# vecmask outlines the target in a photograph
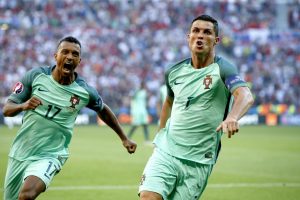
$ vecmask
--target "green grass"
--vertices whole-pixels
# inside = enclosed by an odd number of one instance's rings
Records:
[[[209,180],[208,186],[200,200],[300,200],[300,127],[276,127],[254,126],[244,126],[237,135],[230,140],[224,134],[222,150],[218,161]],[[131,156],[126,152],[117,136],[108,127],[82,126],[75,128],[73,140],[70,147],[71,155],[60,174],[55,177],[48,191],[40,196],[40,200],[95,200],[114,200],[118,199],[127,200],[138,199],[136,192],[145,163],[152,152],[152,148],[143,144],[142,128],[137,130],[133,138],[138,144],[137,152]],[[18,127],[11,130],[2,126],[0,130],[0,187],[3,188],[5,172],[9,147],[14,137]],[[156,127],[152,126],[151,131],[153,138]],[[3,197],[3,190],[0,190],[0,196]],[[124,129],[128,131],[129,127],[125,125]]]

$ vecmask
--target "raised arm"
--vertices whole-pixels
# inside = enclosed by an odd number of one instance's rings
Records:
[[[132,141],[128,139],[123,130],[116,116],[106,104],[105,103],[103,109],[99,112],[97,113],[100,118],[111,128],[116,132],[121,140],[123,145],[127,150],[130,154],[135,152],[137,145]]]
[[[246,113],[253,103],[254,101],[253,97],[249,88],[247,87],[239,87],[233,92],[234,100],[233,106],[231,111],[229,113],[225,120],[218,126],[217,131],[223,130],[223,132],[228,134],[228,138],[229,138],[237,132],[238,132],[239,128],[238,120]]]

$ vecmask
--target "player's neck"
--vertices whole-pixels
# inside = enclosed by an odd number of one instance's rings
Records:
[[[62,84],[63,85],[68,85],[72,84],[75,78],[75,77],[74,73],[71,77],[69,76],[61,76],[59,80],[58,79],[58,83]]]
[[[203,55],[203,54],[198,55],[194,54],[192,56],[192,66],[196,69],[204,68],[204,67],[208,66],[214,62],[214,55],[215,57],[214,53],[210,53],[210,54]]]
[[[52,72],[52,76],[55,81],[62,85],[69,85],[73,83],[75,79],[75,75],[74,73],[70,76],[62,76],[62,74],[58,73],[58,71],[54,69]]]

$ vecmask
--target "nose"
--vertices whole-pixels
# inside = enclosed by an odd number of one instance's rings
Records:
[[[73,57],[72,53],[68,53],[66,57],[68,60],[72,60],[73,58]]]
[[[203,33],[201,32],[199,32],[197,36],[197,37],[202,39],[203,37]]]

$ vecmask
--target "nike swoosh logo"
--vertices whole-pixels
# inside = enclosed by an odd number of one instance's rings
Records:
[[[39,86],[38,91],[44,92],[48,92],[48,90],[44,89],[40,87]]]
[[[184,83],[185,82],[177,82],[177,80],[175,80],[174,84],[177,85]]]

